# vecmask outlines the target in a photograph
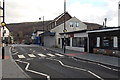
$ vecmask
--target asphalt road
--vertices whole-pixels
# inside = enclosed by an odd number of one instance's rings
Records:
[[[15,50],[12,52],[12,56],[13,58],[20,67],[34,80],[44,80],[42,79],[49,80],[66,80],[64,79],[73,80],[118,80],[118,71],[110,70],[104,67],[97,65],[94,63],[84,61],[75,59],[74,57],[70,57],[62,54],[53,52],[42,47],[34,46],[15,46]]]

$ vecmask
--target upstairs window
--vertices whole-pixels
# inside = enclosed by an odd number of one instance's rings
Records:
[[[70,22],[70,27],[73,27],[73,22]]]
[[[77,21],[75,24],[76,27],[79,27],[79,23]]]

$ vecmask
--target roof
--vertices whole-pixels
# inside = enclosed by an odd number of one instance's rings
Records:
[[[38,31],[43,32],[45,31],[43,30],[37,30],[33,33],[37,33]]]
[[[62,13],[63,14],[61,14],[58,16],[48,24],[48,25],[55,21],[59,20],[63,15],[64,17],[64,13]],[[65,14],[68,14],[72,19],[72,16],[67,12],[65,12]]]
[[[99,32],[111,31],[120,30],[120,27],[108,27],[106,28],[100,29],[88,31],[88,33]]]
[[[46,32],[44,33],[40,34],[43,36],[55,36],[55,32]]]
[[[62,17],[63,15],[64,17],[64,13],[61,14],[57,17],[53,20],[55,21]],[[67,14],[72,17],[68,12],[65,12],[65,14]]]
[[[99,29],[104,26],[102,26],[102,25],[94,23],[82,22],[87,25],[87,29],[90,30]]]
[[[77,31],[67,32],[65,34],[77,33],[83,33],[87,31],[88,30],[81,30]],[[64,34],[65,33],[60,33],[60,35]]]

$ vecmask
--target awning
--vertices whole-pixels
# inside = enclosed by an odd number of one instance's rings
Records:
[[[44,32],[46,33],[42,33],[41,36],[55,36],[55,32]]]

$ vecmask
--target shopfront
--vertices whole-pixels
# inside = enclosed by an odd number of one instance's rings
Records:
[[[119,55],[120,57],[120,27],[115,28],[107,29],[92,31],[88,31],[89,41],[89,52],[92,53],[97,53],[111,55]]]

